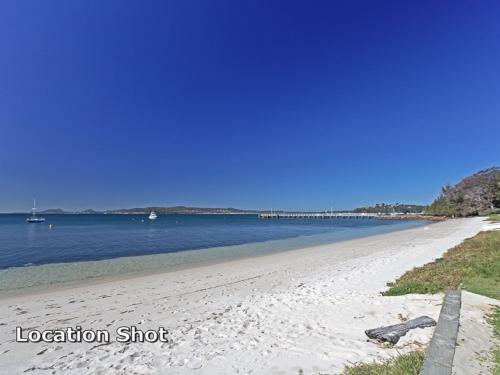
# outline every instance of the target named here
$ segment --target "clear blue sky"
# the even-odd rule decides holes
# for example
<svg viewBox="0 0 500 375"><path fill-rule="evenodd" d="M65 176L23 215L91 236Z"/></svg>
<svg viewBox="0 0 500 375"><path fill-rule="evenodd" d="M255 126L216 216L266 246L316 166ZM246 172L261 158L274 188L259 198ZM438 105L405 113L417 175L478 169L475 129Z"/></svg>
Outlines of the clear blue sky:
<svg viewBox="0 0 500 375"><path fill-rule="evenodd" d="M28 210L33 196L38 196L41 208L113 208L154 205L228 206L261 209L339 209L385 201L428 203L438 194L441 186L478 170L500 164L500 6L497 1L215 1L1 1L0 5L0 211Z"/></svg>

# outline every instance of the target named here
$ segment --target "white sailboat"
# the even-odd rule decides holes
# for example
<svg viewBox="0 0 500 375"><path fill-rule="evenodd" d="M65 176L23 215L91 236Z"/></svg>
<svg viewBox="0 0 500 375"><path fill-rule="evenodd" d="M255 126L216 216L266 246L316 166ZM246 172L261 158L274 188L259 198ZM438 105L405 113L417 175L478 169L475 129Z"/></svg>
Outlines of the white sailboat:
<svg viewBox="0 0 500 375"><path fill-rule="evenodd" d="M32 215L26 219L26 222L31 223L41 223L45 222L45 218L44 217L36 216L36 198L34 198L34 201L32 211Z"/></svg>
<svg viewBox="0 0 500 375"><path fill-rule="evenodd" d="M155 220L157 217L156 213L153 211L152 210L148 218L150 220Z"/></svg>

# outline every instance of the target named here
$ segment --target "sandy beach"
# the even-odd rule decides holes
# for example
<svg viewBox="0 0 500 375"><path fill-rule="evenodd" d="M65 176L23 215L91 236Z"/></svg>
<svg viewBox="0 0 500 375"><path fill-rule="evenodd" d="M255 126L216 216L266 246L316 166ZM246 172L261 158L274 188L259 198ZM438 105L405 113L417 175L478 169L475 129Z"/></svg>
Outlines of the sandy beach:
<svg viewBox="0 0 500 375"><path fill-rule="evenodd" d="M425 315L438 319L442 295L410 295L398 297L384 297L380 295L387 283L412 268L426 263L440 256L448 249L479 232L485 224L481 218L446 220L417 228L319 246L171 272L0 299L0 360L3 374L18 374L299 374L338 373L348 364L360 361L370 362L425 346L432 336L433 328L413 330L391 348L367 340L363 330ZM15 329L56 329L79 326L85 328L110 330L112 335L118 327L132 325L145 329L167 328L170 333L168 343L19 343L15 341Z"/></svg>

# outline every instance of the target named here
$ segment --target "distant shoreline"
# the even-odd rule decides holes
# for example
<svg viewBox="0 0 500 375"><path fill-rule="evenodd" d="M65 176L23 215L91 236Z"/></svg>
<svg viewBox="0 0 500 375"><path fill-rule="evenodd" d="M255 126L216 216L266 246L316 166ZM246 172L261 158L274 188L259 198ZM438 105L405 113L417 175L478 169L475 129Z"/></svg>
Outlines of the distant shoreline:
<svg viewBox="0 0 500 375"><path fill-rule="evenodd" d="M106 211L84 212L73 212L65 211L61 212L43 211L37 211L37 214L42 215L149 215L151 211L156 211L154 210L150 210L148 211L133 211L129 212L113 211ZM265 211L261 211L235 212L218 212L214 211L200 212L191 212L173 211L171 212L159 212L161 213L155 212L159 215L256 215ZM1 212L0 215L29 215L31 212Z"/></svg>
<svg viewBox="0 0 500 375"><path fill-rule="evenodd" d="M43 210L37 210L37 214L46 215L58 214L63 215L67 214L72 215L126 214L147 215L152 211L159 215L172 214L189 214L194 215L211 214L215 215L234 214L240 214L245 215L249 214L276 213L286 214L287 213L323 213L327 212L338 213L368 213L384 215L390 215L396 213L400 215L415 215L422 214L426 206L411 204L378 204L380 205L360 207L355 209L327 210L296 210L256 209L242 209L231 207L202 207L180 206L155 206L112 209L100 210L88 209L69 211L59 208L51 208ZM28 211L24 212L0 212L0 214L28 214Z"/></svg>

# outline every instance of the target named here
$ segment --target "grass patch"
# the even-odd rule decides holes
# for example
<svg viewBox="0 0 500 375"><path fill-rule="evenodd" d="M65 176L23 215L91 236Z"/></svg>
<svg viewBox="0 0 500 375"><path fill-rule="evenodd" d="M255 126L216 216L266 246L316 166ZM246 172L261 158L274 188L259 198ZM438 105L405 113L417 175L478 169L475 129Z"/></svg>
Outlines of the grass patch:
<svg viewBox="0 0 500 375"><path fill-rule="evenodd" d="M356 364L350 367L346 367L342 375L418 375L423 365L424 357L424 353L421 351L416 351L408 354L398 356L392 359L390 359L381 363L362 364Z"/></svg>
<svg viewBox="0 0 500 375"><path fill-rule="evenodd" d="M493 222L500 222L500 214L493 214L489 216L489 220Z"/></svg>
<svg viewBox="0 0 500 375"><path fill-rule="evenodd" d="M496 306L491 314L488 318L489 323L493 326L494 336L498 339L500 339L500 307ZM495 365L495 367L493 371L493 375L500 375L500 346L496 344L496 347L493 352L493 358Z"/></svg>
<svg viewBox="0 0 500 375"><path fill-rule="evenodd" d="M500 231L489 231L480 233L474 237L466 240L461 244L449 250L440 258L433 262L407 272L396 281L387 285L391 288L382 295L392 296L413 293L424 294L442 292L448 289L456 289L462 284L463 288L472 292L494 298L500 299Z"/></svg>

